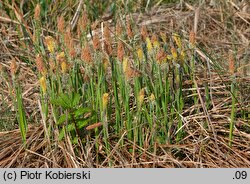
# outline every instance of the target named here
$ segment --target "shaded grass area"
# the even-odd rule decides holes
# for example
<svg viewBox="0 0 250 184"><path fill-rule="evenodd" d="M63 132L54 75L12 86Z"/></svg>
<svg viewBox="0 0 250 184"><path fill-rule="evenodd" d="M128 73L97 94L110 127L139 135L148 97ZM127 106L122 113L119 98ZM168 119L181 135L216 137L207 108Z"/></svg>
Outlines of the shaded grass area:
<svg viewBox="0 0 250 184"><path fill-rule="evenodd" d="M29 125L34 123L43 125L28 127L26 150L22 146L21 139L25 137L25 126L22 138L17 130L1 133L1 166L6 167L152 167L249 167L249 84L247 44L249 40L249 34L246 30L248 18L245 11L234 12L233 5L220 3L211 9L203 5L199 11L189 4L179 5L169 8L163 5L151 2L150 10L139 12L144 6L119 4L98 8L98 14L91 9L88 4L81 4L87 11L87 19L81 14L77 15L77 9L82 1L77 2L69 1L70 4L59 4L41 7L39 15L32 20L33 14L21 9L26 16L15 22L19 13L7 12L1 20L5 22L1 34L1 46L7 53L1 55L2 75L1 79L3 116L3 128L8 129L15 123L20 122L20 113L23 105ZM16 84L22 86L22 105L19 100L19 108L15 107L17 92ZM65 24L61 30L57 20L47 15L64 15ZM96 49L94 35L100 40L100 48ZM195 35L196 43L190 37L193 28L197 30ZM119 22L121 26L122 33L116 33ZM84 23L87 28L79 29ZM222 11L217 11L218 7L223 7ZM126 18L121 13L130 14ZM64 27L71 26L71 31ZM236 30L231 28L236 25ZM33 160L32 163L25 160Z"/></svg>

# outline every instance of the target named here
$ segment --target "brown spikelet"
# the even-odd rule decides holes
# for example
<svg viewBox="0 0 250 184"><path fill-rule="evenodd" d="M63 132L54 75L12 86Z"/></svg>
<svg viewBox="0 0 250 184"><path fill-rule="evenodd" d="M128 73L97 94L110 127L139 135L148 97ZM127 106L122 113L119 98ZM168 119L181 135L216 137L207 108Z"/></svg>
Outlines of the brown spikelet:
<svg viewBox="0 0 250 184"><path fill-rule="evenodd" d="M77 31L79 35L79 37L82 32L86 32L87 28L89 24L89 21L88 16L86 11L84 11L81 18L80 19L77 26Z"/></svg>
<svg viewBox="0 0 250 184"><path fill-rule="evenodd" d="M152 38L151 36L151 41L153 44L154 48L159 48L160 46L160 42L159 44L158 37L155 35L157 34L153 34Z"/></svg>
<svg viewBox="0 0 250 184"><path fill-rule="evenodd" d="M118 21L116 25L116 34L117 36L121 36L122 34L122 30L121 23Z"/></svg>
<svg viewBox="0 0 250 184"><path fill-rule="evenodd" d="M122 61L125 53L124 48L124 47L123 43L120 39L118 43L117 58L120 60L118 61Z"/></svg>
<svg viewBox="0 0 250 184"><path fill-rule="evenodd" d="M41 74L45 74L46 72L46 70L45 65L44 65L42 56L39 54L37 55L35 60L37 69Z"/></svg>
<svg viewBox="0 0 250 184"><path fill-rule="evenodd" d="M232 52L231 53L230 51L228 60L229 62L229 72L232 76L234 74L235 68L235 63L234 56Z"/></svg>
<svg viewBox="0 0 250 184"><path fill-rule="evenodd" d="M82 60L89 64L92 63L93 60L92 59L90 48L88 44L87 43L83 49L82 48L81 58Z"/></svg>
<svg viewBox="0 0 250 184"><path fill-rule="evenodd" d="M196 46L195 45L196 39L195 36L196 38L195 33L194 31L191 31L189 37L189 41L192 47Z"/></svg>
<svg viewBox="0 0 250 184"><path fill-rule="evenodd" d="M82 17L82 28L85 32L89 23L88 15L86 11L84 11Z"/></svg>
<svg viewBox="0 0 250 184"><path fill-rule="evenodd" d="M37 21L41 20L40 19L40 15L41 9L40 4L37 4L34 11L34 19Z"/></svg>
<svg viewBox="0 0 250 184"><path fill-rule="evenodd" d="M90 125L86 127L86 130L90 130L94 129L103 125L103 123L101 122L97 122L97 123Z"/></svg>
<svg viewBox="0 0 250 184"><path fill-rule="evenodd" d="M108 55L109 56L113 55L112 54L112 47L110 43L105 40L104 43L104 49L105 51Z"/></svg>
<svg viewBox="0 0 250 184"><path fill-rule="evenodd" d="M94 50L99 50L100 48L100 42L99 38L97 34L96 33L93 37L93 46Z"/></svg>
<svg viewBox="0 0 250 184"><path fill-rule="evenodd" d="M64 35L64 43L67 49L71 48L70 47L71 41L72 41L72 37L70 27L68 27Z"/></svg>
<svg viewBox="0 0 250 184"><path fill-rule="evenodd" d="M131 68L130 67L126 73L125 74L127 75L125 75L127 79L131 79L132 78L141 76L141 72L138 70Z"/></svg>
<svg viewBox="0 0 250 184"><path fill-rule="evenodd" d="M72 39L70 39L68 44L70 44L65 47L67 47L69 51L69 56L70 54L71 58L75 58L76 56L76 51L74 45L74 40Z"/></svg>
<svg viewBox="0 0 250 184"><path fill-rule="evenodd" d="M49 66L50 72L55 73L57 68L57 65L55 61L51 58L49 58Z"/></svg>
<svg viewBox="0 0 250 184"><path fill-rule="evenodd" d="M17 64L14 58L11 62L10 67L11 76L14 77L16 75L17 71Z"/></svg>
<svg viewBox="0 0 250 184"><path fill-rule="evenodd" d="M69 49L69 53L71 57L71 58L75 58L76 56L76 49L75 51L73 40L71 40Z"/></svg>
<svg viewBox="0 0 250 184"><path fill-rule="evenodd" d="M76 51L74 47L74 43L71 32L70 28L69 26L64 34L64 43L71 57L74 58L76 55Z"/></svg>
<svg viewBox="0 0 250 184"><path fill-rule="evenodd" d="M64 32L65 22L64 17L62 16L60 16L57 21L57 27L59 32L62 33Z"/></svg>
<svg viewBox="0 0 250 184"><path fill-rule="evenodd" d="M141 36L143 41L145 41L148 36L148 34L147 29L145 25L143 25L141 29Z"/></svg>
<svg viewBox="0 0 250 184"><path fill-rule="evenodd" d="M153 34L151 38L151 42L153 43L157 41L158 41L158 39L156 35L157 34Z"/></svg>
<svg viewBox="0 0 250 184"><path fill-rule="evenodd" d="M166 60L167 56L163 48L161 48L158 52L156 56L156 59L159 64L160 64Z"/></svg>
<svg viewBox="0 0 250 184"><path fill-rule="evenodd" d="M127 18L126 25L126 29L128 37L131 39L133 38L133 33L131 25L129 18Z"/></svg>
<svg viewBox="0 0 250 184"><path fill-rule="evenodd" d="M111 45L112 39L111 41L111 36L110 31L107 25L104 27L104 38L107 44L110 45Z"/></svg>
<svg viewBox="0 0 250 184"><path fill-rule="evenodd" d="M126 80L129 80L135 77L139 77L141 74L141 72L139 70L132 68L128 59L126 57L123 61L123 69Z"/></svg>

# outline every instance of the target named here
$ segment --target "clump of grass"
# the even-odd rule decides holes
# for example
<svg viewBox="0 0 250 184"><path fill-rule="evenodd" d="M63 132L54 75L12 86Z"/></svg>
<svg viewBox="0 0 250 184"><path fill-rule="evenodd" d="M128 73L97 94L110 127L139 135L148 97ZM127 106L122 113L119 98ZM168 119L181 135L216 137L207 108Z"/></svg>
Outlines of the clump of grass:
<svg viewBox="0 0 250 184"><path fill-rule="evenodd" d="M88 145L90 138L95 138L96 153L104 146L107 154L111 153L111 139L119 140L119 144L123 145L125 141L133 142L134 147L128 151L135 153L135 144L150 150L156 150L155 144L180 144L186 135L185 110L191 107L196 110L189 113L203 113L200 107L197 91L201 89L196 84L198 79L197 73L198 67L196 50L197 46L195 33L190 31L189 40L185 40L183 35L176 33L167 34L163 31L159 34L153 32L145 26L140 26L133 24L132 19L128 16L124 19L115 20L115 32L108 23L96 25L101 27L101 33L92 32L93 15L89 14L90 8L83 12L79 17L76 29L72 29L69 19L61 15L57 20L57 34L44 31L41 37L42 28L41 8L38 4L35 10L33 40L36 58L32 60L37 66L36 73L40 87L40 98L43 121L49 133L48 138L54 140L71 140L76 153L79 157L84 145ZM229 145L232 146L233 135L236 113L236 89L233 71L231 68L231 83L232 103L229 140ZM206 108L209 108L210 100L209 87L207 82L205 88ZM23 123L19 123L25 131L24 112L20 110L19 115ZM19 95L18 107L23 108ZM103 140L105 144L99 144L98 140ZM201 127L206 130L207 126ZM202 62L201 67L205 67Z"/></svg>

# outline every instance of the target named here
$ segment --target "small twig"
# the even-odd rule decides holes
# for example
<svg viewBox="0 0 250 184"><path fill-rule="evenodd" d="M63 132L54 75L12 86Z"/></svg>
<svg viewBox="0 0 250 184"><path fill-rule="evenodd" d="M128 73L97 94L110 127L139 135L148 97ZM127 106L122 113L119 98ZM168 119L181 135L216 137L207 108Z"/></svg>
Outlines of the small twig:
<svg viewBox="0 0 250 184"><path fill-rule="evenodd" d="M71 27L71 29L72 31L75 27L79 17L81 11L80 11L82 7L83 1L84 0L80 0L79 4L75 13L70 23Z"/></svg>

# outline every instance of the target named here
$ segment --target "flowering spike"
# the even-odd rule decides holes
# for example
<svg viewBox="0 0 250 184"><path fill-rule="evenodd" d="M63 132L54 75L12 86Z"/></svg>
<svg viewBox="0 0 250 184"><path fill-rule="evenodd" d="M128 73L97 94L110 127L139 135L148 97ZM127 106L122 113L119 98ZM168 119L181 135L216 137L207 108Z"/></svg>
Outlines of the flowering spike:
<svg viewBox="0 0 250 184"><path fill-rule="evenodd" d="M56 47L55 40L50 36L46 36L45 39L45 43L49 51L49 52L53 54L55 51L55 45Z"/></svg>
<svg viewBox="0 0 250 184"><path fill-rule="evenodd" d="M156 56L156 59L159 64L160 64L166 61L167 56L163 48L161 48L158 52Z"/></svg>
<svg viewBox="0 0 250 184"><path fill-rule="evenodd" d="M37 21L41 20L40 19L40 15L41 9L40 4L37 4L34 11L34 19Z"/></svg>
<svg viewBox="0 0 250 184"><path fill-rule="evenodd" d="M141 34L142 40L144 40L145 41L148 36L148 34L146 26L142 26L141 30Z"/></svg>
<svg viewBox="0 0 250 184"><path fill-rule="evenodd" d="M180 37L177 33L174 33L173 36L173 38L175 42L179 49L183 48L182 47L182 45Z"/></svg>
<svg viewBox="0 0 250 184"><path fill-rule="evenodd" d="M109 98L109 94L108 93L104 93L102 97L102 103L104 112L107 108L107 106Z"/></svg>
<svg viewBox="0 0 250 184"><path fill-rule="evenodd" d="M145 94L145 90L146 89L142 88L139 93L138 96L138 102L139 106L141 106L144 100Z"/></svg>
<svg viewBox="0 0 250 184"><path fill-rule="evenodd" d="M139 61L142 61L143 60L143 56L144 54L142 49L140 47L137 51L137 55L139 59Z"/></svg>
<svg viewBox="0 0 250 184"><path fill-rule="evenodd" d="M120 39L118 43L117 57L119 60L120 61L122 61L123 58L125 53L123 43Z"/></svg>
<svg viewBox="0 0 250 184"><path fill-rule="evenodd" d="M158 39L156 35L154 34L151 39L151 43L152 42L155 49L158 49L160 46L160 42L159 44Z"/></svg>
<svg viewBox="0 0 250 184"><path fill-rule="evenodd" d="M11 76L14 77L15 77L15 76L17 72L17 64L14 58L11 62L10 68Z"/></svg>
<svg viewBox="0 0 250 184"><path fill-rule="evenodd" d="M88 44L86 44L84 48L82 50L81 59L90 64L90 62L91 64L93 60L92 59L91 52Z"/></svg>
<svg viewBox="0 0 250 184"><path fill-rule="evenodd" d="M155 101L155 96L152 92L150 96L150 100L151 102Z"/></svg>
<svg viewBox="0 0 250 184"><path fill-rule="evenodd" d="M42 56L39 55L39 53L36 57L35 62L36 60L36 65L38 70L42 75L46 75L46 68L45 68Z"/></svg>
<svg viewBox="0 0 250 184"><path fill-rule="evenodd" d="M195 47L196 37L196 36L194 31L191 31L189 37L189 42L192 48Z"/></svg>
<svg viewBox="0 0 250 184"><path fill-rule="evenodd" d="M121 23L118 21L116 25L116 34L117 36L121 36L122 34L122 30Z"/></svg>
<svg viewBox="0 0 250 184"><path fill-rule="evenodd" d="M96 33L93 37L93 47L96 51L100 49L100 42L99 38L97 34Z"/></svg>
<svg viewBox="0 0 250 184"><path fill-rule="evenodd" d="M41 88L44 94L45 92L46 94L46 88L47 90L46 85L46 78L43 76L42 76L39 81L40 83Z"/></svg>
<svg viewBox="0 0 250 184"><path fill-rule="evenodd" d="M110 31L107 25L104 27L104 36L105 40L109 46L110 44L111 46L111 36Z"/></svg>
<svg viewBox="0 0 250 184"><path fill-rule="evenodd" d="M112 54L112 47L110 43L106 41L104 41L104 47L105 51L108 55L109 56L113 55Z"/></svg>
<svg viewBox="0 0 250 184"><path fill-rule="evenodd" d="M173 47L171 49L172 56L174 60L176 60L178 56L177 53L176 49Z"/></svg>
<svg viewBox="0 0 250 184"><path fill-rule="evenodd" d="M57 27L59 32L62 33L64 32L65 22L64 17L62 16L60 16L57 21Z"/></svg>
<svg viewBox="0 0 250 184"><path fill-rule="evenodd" d="M229 72L232 76L234 74L235 68L235 62L234 57L232 52L230 52L229 55Z"/></svg>
<svg viewBox="0 0 250 184"><path fill-rule="evenodd" d="M129 18L128 17L126 22L128 23L126 24L127 34L130 39L134 38L133 37L133 32L131 26L131 24Z"/></svg>
<svg viewBox="0 0 250 184"><path fill-rule="evenodd" d="M146 41L147 49L149 53L152 52L153 47L151 42L148 36L146 39Z"/></svg>

